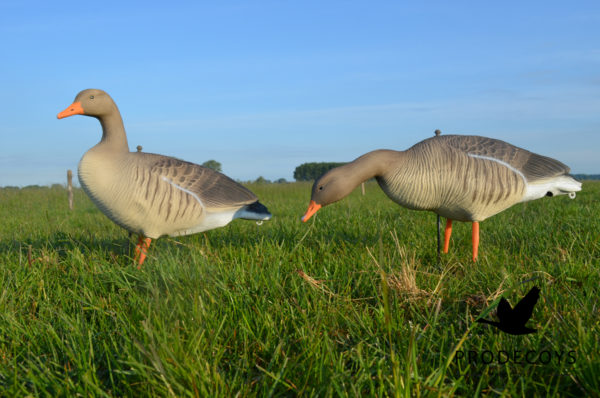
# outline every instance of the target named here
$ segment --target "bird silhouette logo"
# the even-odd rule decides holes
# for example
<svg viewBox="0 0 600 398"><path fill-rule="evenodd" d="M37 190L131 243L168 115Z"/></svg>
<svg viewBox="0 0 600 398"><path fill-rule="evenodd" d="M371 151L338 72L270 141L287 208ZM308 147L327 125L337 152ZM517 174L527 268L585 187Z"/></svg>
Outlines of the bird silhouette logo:
<svg viewBox="0 0 600 398"><path fill-rule="evenodd" d="M505 298L501 298L497 308L497 316L500 322L491 321L484 319L477 319L476 322L492 325L506 333L514 335L521 335L534 333L538 330L524 326L532 315L533 309L539 298L540 289L534 286L526 295L526 296L519 301L513 309Z"/></svg>

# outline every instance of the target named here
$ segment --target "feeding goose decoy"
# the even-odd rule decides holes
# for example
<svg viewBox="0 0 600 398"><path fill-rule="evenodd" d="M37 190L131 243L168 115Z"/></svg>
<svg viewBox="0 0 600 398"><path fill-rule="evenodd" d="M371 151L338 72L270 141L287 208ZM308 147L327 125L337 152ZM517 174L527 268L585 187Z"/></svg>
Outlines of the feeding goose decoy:
<svg viewBox="0 0 600 398"><path fill-rule="evenodd" d="M372 151L345 165L332 169L316 180L313 186L309 207L302 219L305 223L322 207L340 200L351 193L361 182L374 177L390 199L404 207L415 210L429 210L447 218L443 251L447 254L452 227L452 220L472 222L473 261L478 257L479 233L479 222L484 220L518 203L549 196L568 194L572 199L581 188L581 184L569 175L569 167L557 160L533 153L500 140L478 136L454 135L436 135L417 144L405 151L381 150Z"/></svg>
<svg viewBox="0 0 600 398"><path fill-rule="evenodd" d="M270 219L271 215L252 192L227 176L202 166L163 155L139 152L130 152L121 115L114 101L105 91L94 89L87 89L79 93L72 104L56 116L60 119L74 115L84 115L98 118L102 127L102 140L85 153L79 163L78 175L82 188L103 213L114 222L129 231L140 235L136 251L136 260L140 266L144 262L151 240L164 235L177 236L192 234L224 226L236 218L262 221Z"/></svg>

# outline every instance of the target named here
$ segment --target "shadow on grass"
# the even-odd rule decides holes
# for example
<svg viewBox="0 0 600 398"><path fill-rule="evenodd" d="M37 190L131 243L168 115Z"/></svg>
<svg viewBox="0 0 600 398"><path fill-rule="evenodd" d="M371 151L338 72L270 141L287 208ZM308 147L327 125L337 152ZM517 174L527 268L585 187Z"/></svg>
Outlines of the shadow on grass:
<svg viewBox="0 0 600 398"><path fill-rule="evenodd" d="M56 232L46 238L36 239L25 239L21 241L14 239L6 241L0 241L0 255L7 255L18 253L26 258L30 256L35 257L45 254L56 253L59 259L64 260L70 256L74 251L78 251L82 253L111 253L115 256L130 256L133 252L132 240L125 237L120 239L97 238L92 236L76 236L63 232Z"/></svg>

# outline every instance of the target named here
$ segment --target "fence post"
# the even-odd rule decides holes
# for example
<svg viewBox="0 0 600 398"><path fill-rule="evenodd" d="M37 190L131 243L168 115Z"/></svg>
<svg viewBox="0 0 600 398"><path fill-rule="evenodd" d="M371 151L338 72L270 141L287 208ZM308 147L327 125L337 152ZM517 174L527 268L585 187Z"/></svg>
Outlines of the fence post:
<svg viewBox="0 0 600 398"><path fill-rule="evenodd" d="M72 180L72 171L69 169L67 172L67 185L68 195L69 207L71 211L73 208L73 199Z"/></svg>
<svg viewBox="0 0 600 398"><path fill-rule="evenodd" d="M365 185L363 181L361 184L362 195L364 196L365 194Z"/></svg>

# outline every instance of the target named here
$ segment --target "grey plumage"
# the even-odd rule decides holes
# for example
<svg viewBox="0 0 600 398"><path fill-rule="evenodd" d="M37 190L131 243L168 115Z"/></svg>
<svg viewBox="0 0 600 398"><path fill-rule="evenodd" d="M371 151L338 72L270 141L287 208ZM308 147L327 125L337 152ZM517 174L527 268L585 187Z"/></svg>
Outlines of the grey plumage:
<svg viewBox="0 0 600 398"><path fill-rule="evenodd" d="M461 221L482 221L521 201L535 199L525 197L529 188L564 176L570 180L573 186L563 193L578 191L580 184L568 176L569 168L557 160L533 153L500 140L477 136L444 135L427 139L402 152L393 151L393 155L388 155L390 167L377 177L377 181L391 199L404 206L412 209L433 211L445 217Z"/></svg>
<svg viewBox="0 0 600 398"><path fill-rule="evenodd" d="M450 237L452 220L473 222L473 259L477 259L477 249L479 241L479 222L500 212L517 203L549 196L567 194L572 198L581 188L581 183L569 176L569 168L557 160L533 153L500 140L477 136L437 135L425 140L404 151L378 150L367 153L349 163L329 171L314 182L310 204L302 220L306 221L322 207L340 200L352 192L361 182L374 177L384 192L395 202L409 209L431 211L448 219L445 234L444 250L446 253Z"/></svg>
<svg viewBox="0 0 600 398"><path fill-rule="evenodd" d="M78 169L79 179L83 188L100 210L116 223L126 229L149 238L157 238L163 235L184 235L223 226L236 218L266 220L271 216L265 208L260 212L253 211L259 199L249 190L225 175L202 166L174 158L156 154L129 151L125 132L119 111L110 96L101 90L90 89L78 94L72 106L59 114L59 118L77 114L85 114L99 119L103 132L102 140L82 156Z"/></svg>

